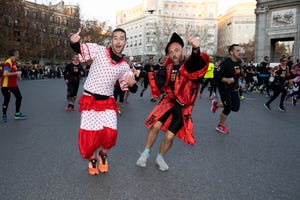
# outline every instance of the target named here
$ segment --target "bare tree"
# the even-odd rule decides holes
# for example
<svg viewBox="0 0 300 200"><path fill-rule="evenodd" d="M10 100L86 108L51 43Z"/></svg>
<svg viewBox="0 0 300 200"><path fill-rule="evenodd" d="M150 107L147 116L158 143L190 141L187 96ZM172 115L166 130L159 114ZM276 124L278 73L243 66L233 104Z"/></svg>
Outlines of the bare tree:
<svg viewBox="0 0 300 200"><path fill-rule="evenodd" d="M106 46L107 44L108 46L110 39L109 41L112 31L112 27L106 25L106 22L101 22L94 20L92 21L83 21L82 27L83 27L82 35L82 39L86 42L90 42L95 43Z"/></svg>
<svg viewBox="0 0 300 200"><path fill-rule="evenodd" d="M249 40L249 42L248 43L244 43L240 45L242 48L242 57L245 58L246 58L245 61L254 60L254 40Z"/></svg>

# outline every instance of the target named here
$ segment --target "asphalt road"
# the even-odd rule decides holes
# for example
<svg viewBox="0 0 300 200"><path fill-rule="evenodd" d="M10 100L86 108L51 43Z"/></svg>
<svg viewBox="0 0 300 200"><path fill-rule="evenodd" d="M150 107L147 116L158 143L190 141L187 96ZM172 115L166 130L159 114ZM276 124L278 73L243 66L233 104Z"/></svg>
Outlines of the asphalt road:
<svg viewBox="0 0 300 200"><path fill-rule="evenodd" d="M19 81L23 97L22 111L30 116L27 120L17 121L13 119L14 109L14 96L10 101L8 116L9 120L7 124L0 123L0 200L7 200L90 200L98 199L113 200L216 200L295 200L300 199L300 133L299 128L300 104L294 108L289 100L286 104L287 112L281 113L277 108L279 98L272 105L272 111L267 111L262 107L267 98L259 94L249 94L241 104L240 112L230 114L226 123L231 133L226 136L215 131L221 109L215 114L210 113L210 102L207 98L207 93L204 93L203 98L197 100L193 115L197 144L193 146L186 145L182 141L175 139L173 147L164 158L169 165L169 172L160 172L154 162L163 134L160 134L152 150L150 159L146 168L139 168L134 164L143 150L147 131L143 121L156 103L150 102L149 89L141 99L139 93L130 95L128 104L124 106L123 113L118 122L119 133L117 144L109 153L109 173L96 176L87 175L87 161L82 159L78 150L77 143L80 115L77 111L65 111L66 101L66 87L62 79L46 79L42 80ZM81 84L79 94L83 93ZM0 102L4 101L1 95Z"/></svg>

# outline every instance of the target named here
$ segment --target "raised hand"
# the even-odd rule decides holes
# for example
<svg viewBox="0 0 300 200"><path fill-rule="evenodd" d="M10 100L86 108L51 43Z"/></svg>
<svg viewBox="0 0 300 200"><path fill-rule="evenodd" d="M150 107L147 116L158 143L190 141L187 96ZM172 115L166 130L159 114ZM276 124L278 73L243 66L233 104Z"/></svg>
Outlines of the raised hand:
<svg viewBox="0 0 300 200"><path fill-rule="evenodd" d="M70 37L70 41L71 43L75 43L79 42L81 37L80 38L81 29L80 27L76 33L71 35Z"/></svg>
<svg viewBox="0 0 300 200"><path fill-rule="evenodd" d="M191 48L196 48L200 47L200 43L198 39L194 38L191 37L189 33L187 35L187 39L188 43L193 47Z"/></svg>

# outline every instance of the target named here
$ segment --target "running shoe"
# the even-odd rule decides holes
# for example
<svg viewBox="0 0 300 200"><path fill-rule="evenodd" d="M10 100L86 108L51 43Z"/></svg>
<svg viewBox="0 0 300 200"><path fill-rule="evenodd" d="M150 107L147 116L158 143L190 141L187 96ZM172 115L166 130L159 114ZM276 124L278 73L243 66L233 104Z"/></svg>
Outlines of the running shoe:
<svg viewBox="0 0 300 200"><path fill-rule="evenodd" d="M71 111L72 109L73 108L69 105L66 105L68 106L64 109L67 111Z"/></svg>
<svg viewBox="0 0 300 200"><path fill-rule="evenodd" d="M214 99L212 95L210 95L209 98L209 100L213 100Z"/></svg>
<svg viewBox="0 0 300 200"><path fill-rule="evenodd" d="M199 93L199 98L202 98L202 93Z"/></svg>
<svg viewBox="0 0 300 200"><path fill-rule="evenodd" d="M22 120L27 119L27 115L20 113L22 112L17 112L19 113L16 113L14 118L18 120Z"/></svg>
<svg viewBox="0 0 300 200"><path fill-rule="evenodd" d="M150 101L152 102L156 102L156 99L152 98L151 99Z"/></svg>
<svg viewBox="0 0 300 200"><path fill-rule="evenodd" d="M221 133L228 134L229 132L227 128L223 125L219 124L216 128L216 130L220 132Z"/></svg>
<svg viewBox="0 0 300 200"><path fill-rule="evenodd" d="M136 165L142 167L146 167L146 165L147 161L150 156L149 153L144 152L142 153L141 154L139 158L136 163Z"/></svg>
<svg viewBox="0 0 300 200"><path fill-rule="evenodd" d="M105 173L108 172L108 162L107 155L100 155L98 156L99 162L99 170L101 173Z"/></svg>
<svg viewBox="0 0 300 200"><path fill-rule="evenodd" d="M215 113L218 108L217 106L218 102L217 100L213 99L212 102L211 109L212 113Z"/></svg>
<svg viewBox="0 0 300 200"><path fill-rule="evenodd" d="M292 101L293 106L296 106L297 100L297 98L293 98Z"/></svg>
<svg viewBox="0 0 300 200"><path fill-rule="evenodd" d="M240 96L240 100L244 100L246 98L244 96Z"/></svg>
<svg viewBox="0 0 300 200"><path fill-rule="evenodd" d="M164 160L162 156L159 155L157 156L155 161L159 168L159 170L163 171L167 171L169 168L167 164Z"/></svg>
<svg viewBox="0 0 300 200"><path fill-rule="evenodd" d="M269 104L265 103L264 105L265 109L268 109L266 110L271 111L271 108Z"/></svg>
<svg viewBox="0 0 300 200"><path fill-rule="evenodd" d="M283 105L279 106L278 108L281 112L285 112L286 110Z"/></svg>
<svg viewBox="0 0 300 200"><path fill-rule="evenodd" d="M95 159L91 160L90 160L88 164L88 171L90 175L97 175L99 173L97 167L97 160Z"/></svg>
<svg viewBox="0 0 300 200"><path fill-rule="evenodd" d="M7 123L7 116L5 115L2 116L2 121L3 123Z"/></svg>

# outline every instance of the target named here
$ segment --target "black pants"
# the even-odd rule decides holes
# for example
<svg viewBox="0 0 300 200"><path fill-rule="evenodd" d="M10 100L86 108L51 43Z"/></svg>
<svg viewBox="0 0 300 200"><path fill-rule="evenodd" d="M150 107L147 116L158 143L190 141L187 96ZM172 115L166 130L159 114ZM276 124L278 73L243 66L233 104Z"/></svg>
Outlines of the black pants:
<svg viewBox="0 0 300 200"><path fill-rule="evenodd" d="M273 94L270 99L267 103L268 105L276 99L279 95L281 92L280 106L283 106L284 101L287 94L287 90L285 88L283 84L279 85L275 85L272 87L273 91Z"/></svg>
<svg viewBox="0 0 300 200"><path fill-rule="evenodd" d="M9 105L11 93L15 96L16 100L15 104L16 106L16 113L20 112L21 103L22 99L22 96L20 91L18 87L2 87L1 90L4 97L4 103L3 101L2 111L3 115L6 115L8 106Z"/></svg>
<svg viewBox="0 0 300 200"><path fill-rule="evenodd" d="M200 93L201 94L202 94L205 88L208 84L209 82L211 87L210 91L210 95L211 97L213 91L214 92L216 93L216 88L214 83L214 79L212 78L206 78L201 88Z"/></svg>
<svg viewBox="0 0 300 200"><path fill-rule="evenodd" d="M67 85L67 97L70 98L76 97L78 92L79 86L79 82L69 82Z"/></svg>
<svg viewBox="0 0 300 200"><path fill-rule="evenodd" d="M228 115L231 111L236 112L239 110L240 106L240 102L239 91L237 90L219 90L221 100L224 106L223 114Z"/></svg>
<svg viewBox="0 0 300 200"><path fill-rule="evenodd" d="M171 118L170 127L169 125L168 130L175 134L182 128L183 124L182 112L182 108L181 105L176 102L175 101L175 105L162 116L158 121L162 122L163 124L167 120L170 115L172 115L172 120Z"/></svg>

